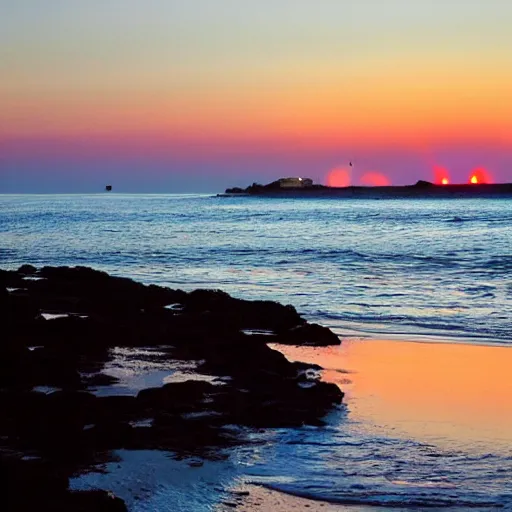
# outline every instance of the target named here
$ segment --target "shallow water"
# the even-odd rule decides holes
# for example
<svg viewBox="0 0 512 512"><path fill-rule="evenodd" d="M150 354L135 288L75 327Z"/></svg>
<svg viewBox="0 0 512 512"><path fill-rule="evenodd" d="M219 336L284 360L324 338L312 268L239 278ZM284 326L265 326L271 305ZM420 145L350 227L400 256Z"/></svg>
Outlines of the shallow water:
<svg viewBox="0 0 512 512"><path fill-rule="evenodd" d="M330 416L328 428L286 433L276 448L276 455L261 470L256 469L256 482L260 474L276 489L336 502L374 505L438 507L456 506L479 507L512 507L512 383L508 374L512 364L512 351L506 347L371 340L347 340L342 346L318 349L303 347L280 347L289 359L310 361L324 366L324 378L341 386L346 392L346 409ZM289 466L302 468L291 476ZM290 481L273 480L286 475Z"/></svg>
<svg viewBox="0 0 512 512"><path fill-rule="evenodd" d="M310 361L325 366L325 379L339 384L347 393L345 405L329 414L326 427L310 427L261 431L239 429L253 442L225 452L226 460L199 462L193 459L179 462L159 452L117 452L120 460L106 466L110 473L90 474L72 481L75 488L99 487L110 489L127 501L132 511L162 510L205 511L222 509L223 502L238 503L230 491L248 483L261 485L294 495L336 504L354 505L356 512L362 507L374 506L404 510L467 510L512 509L512 412L509 407L512 387L507 370L512 364L512 353L509 348L488 346L413 343L400 341L350 340L340 347L316 348L280 347L288 358ZM162 369L148 369L148 375L159 376ZM437 369L430 365L440 360ZM118 358L117 365L121 366L124 359Z"/></svg>

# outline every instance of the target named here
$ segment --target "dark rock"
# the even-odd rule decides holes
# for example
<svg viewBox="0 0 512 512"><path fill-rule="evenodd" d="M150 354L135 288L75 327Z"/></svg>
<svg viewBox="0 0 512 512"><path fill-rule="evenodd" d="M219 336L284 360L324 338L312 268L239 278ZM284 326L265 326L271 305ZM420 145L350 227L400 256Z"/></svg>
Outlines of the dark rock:
<svg viewBox="0 0 512 512"><path fill-rule="evenodd" d="M284 306L278 303L270 301L246 301L230 297L227 293L217 290L196 290L188 294L184 301L184 313L208 312L214 314L217 324L227 325L234 329L251 329L284 330L305 323L292 305Z"/></svg>
<svg viewBox="0 0 512 512"><path fill-rule="evenodd" d="M34 321L39 314L39 309L36 301L26 292L19 292L17 293L10 293L5 299L4 308L5 308L4 312L7 323L4 327L10 330L16 330L20 325L29 324Z"/></svg>
<svg viewBox="0 0 512 512"><path fill-rule="evenodd" d="M434 185L433 183L423 180L418 180L413 186L413 187L420 188L426 188L433 187Z"/></svg>
<svg viewBox="0 0 512 512"><path fill-rule="evenodd" d="M140 407L135 397L131 396L115 396L96 397L94 404L94 416L90 421L103 423L117 421L128 421L137 418Z"/></svg>
<svg viewBox="0 0 512 512"><path fill-rule="evenodd" d="M109 492L101 490L87 491L68 491L68 478L54 466L43 460L23 461L15 454L0 453L0 509L6 512L22 512L40 510L50 510L54 512L66 512L70 511L79 512L128 512L124 502Z"/></svg>
<svg viewBox="0 0 512 512"><path fill-rule="evenodd" d="M185 412L196 409L198 403L205 398L210 393L215 392L215 386L207 382L190 380L184 382L167 384L159 388L148 388L140 391L137 396L137 401L145 411L158 411L156 410Z"/></svg>
<svg viewBox="0 0 512 512"><path fill-rule="evenodd" d="M15 271L8 271L0 269L0 287L20 288L24 287L25 283L23 279L24 276Z"/></svg>
<svg viewBox="0 0 512 512"><path fill-rule="evenodd" d="M133 441L135 430L129 423L120 421L107 422L95 424L83 431L81 438L83 444L97 451L103 451L115 449L129 448L133 446ZM152 446L142 445L136 448L146 448L150 449Z"/></svg>
<svg viewBox="0 0 512 512"><path fill-rule="evenodd" d="M37 268L33 266L28 264L23 264L25 265L20 266L18 270L16 271L20 274L27 275L31 276L37 274Z"/></svg>
<svg viewBox="0 0 512 512"><path fill-rule="evenodd" d="M256 375L278 375L286 378L295 377L297 373L292 364L288 362L284 355L277 351L272 349L252 336L239 334L228 342L221 340L203 347L204 363L199 367L200 371L217 375L225 375L236 376L239 380L257 383Z"/></svg>
<svg viewBox="0 0 512 512"><path fill-rule="evenodd" d="M56 508L61 498L66 495L68 484L68 478L49 463L41 460L22 461L18 454L12 453L0 452L0 509L4 511L53 510L63 510Z"/></svg>
<svg viewBox="0 0 512 512"><path fill-rule="evenodd" d="M82 376L82 380L87 388L105 386L116 384L120 380L112 376L101 373L94 373L89 376Z"/></svg>
<svg viewBox="0 0 512 512"><path fill-rule="evenodd" d="M0 482L8 510L47 508L54 510L125 510L125 504L102 491L87 493L70 492L67 488L68 476L110 459L109 451L116 449L155 449L171 451L178 457L221 457L225 448L244 442L243 435L224 428L229 424L265 428L323 424L322 417L344 397L336 386L319 381L318 366L289 362L284 355L268 346L268 342L324 346L340 343L338 337L327 328L306 322L293 307L270 301L247 301L234 298L219 290L197 290L190 293L142 284L83 267L45 267L39 270L25 265L18 272L0 271L0 300L3 334L0 343L0 430L3 447L19 455L4 457L0 451ZM101 372L116 347L152 347L158 349L138 356L146 364L158 363L158 369L181 360L198 362L198 372L217 377L216 384L198 380L190 380L142 390L135 396L96 396L86 391L92 386L108 386L117 380ZM36 385L59 389L48 394L32 391ZM40 312L68 315L64 318L45 320ZM33 461L21 461L21 453L36 457ZM24 276L36 274L43 279L23 280ZM24 288L10 294L5 287ZM273 336L258 334L259 330L272 332ZM35 491L23 494L23 488ZM165 308L174 303L180 307ZM131 351L125 350L127 361Z"/></svg>
<svg viewBox="0 0 512 512"><path fill-rule="evenodd" d="M326 327L315 324L303 324L280 334L278 338L274 341L277 343L297 345L316 346L322 346L337 345L341 344L339 337Z"/></svg>
<svg viewBox="0 0 512 512"><path fill-rule="evenodd" d="M127 512L127 508L124 501L114 495L110 492L102 490L94 490L92 491L72 491L66 498L67 510L75 512Z"/></svg>
<svg viewBox="0 0 512 512"><path fill-rule="evenodd" d="M43 267L40 272L41 276L48 279L34 282L33 286L34 290L42 301L47 303L48 299L54 299L59 296L69 301L70 311L82 313L98 313L110 315L115 315L139 312L143 309L159 307L178 302L184 296L184 292L171 290L156 286L146 286L126 278L112 277L105 273L85 267ZM75 298L79 300L69 300Z"/></svg>

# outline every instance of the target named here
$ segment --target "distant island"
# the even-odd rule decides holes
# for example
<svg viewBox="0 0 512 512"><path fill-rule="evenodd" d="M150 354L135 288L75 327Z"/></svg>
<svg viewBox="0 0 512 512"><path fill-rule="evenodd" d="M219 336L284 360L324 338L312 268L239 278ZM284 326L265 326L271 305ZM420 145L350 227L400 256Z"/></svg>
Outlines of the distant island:
<svg viewBox="0 0 512 512"><path fill-rule="evenodd" d="M314 183L310 178L290 177L282 178L265 185L255 183L245 188L234 187L226 189L225 193L218 195L226 197L241 195L275 197L329 197L352 198L398 198L417 197L421 198L430 197L442 198L465 197L512 197L512 183L489 184L485 183L452 184L442 185L435 184L428 181L420 180L413 185L397 186L361 186L333 187Z"/></svg>

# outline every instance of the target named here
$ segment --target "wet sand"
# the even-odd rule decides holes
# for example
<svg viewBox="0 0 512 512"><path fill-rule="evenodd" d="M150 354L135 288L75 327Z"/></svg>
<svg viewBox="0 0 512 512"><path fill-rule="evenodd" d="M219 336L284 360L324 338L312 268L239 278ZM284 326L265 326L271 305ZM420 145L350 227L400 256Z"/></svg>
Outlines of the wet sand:
<svg viewBox="0 0 512 512"><path fill-rule="evenodd" d="M234 510L238 512L280 512L297 511L320 512L411 512L412 508L354 505L345 505L318 501L290 495L260 486L248 484L237 488L237 492L244 493L249 493L241 502L241 498L221 504L214 512L226 512ZM472 512L476 509L472 509L465 507L450 507L448 512ZM423 508L414 508L414 510L426 510ZM438 510L440 509L429 508L428 510Z"/></svg>
<svg viewBox="0 0 512 512"><path fill-rule="evenodd" d="M289 359L316 363L324 368L323 379L337 383L346 394L345 401L352 419L364 423L366 427L378 433L411 438L449 449L459 448L477 453L505 452L512 456L512 408L510 404L512 393L512 381L509 374L512 363L512 349L507 347L475 345L460 343L435 343L377 340L345 339L340 347L317 348L277 346ZM256 510L278 512L290 510L303 510L331 512L368 512L376 507L332 504L301 498L253 485L243 485L236 490L249 492L242 504L238 501L236 510L244 511ZM220 510L228 510L230 505L223 505ZM388 510L379 506L378 511Z"/></svg>
<svg viewBox="0 0 512 512"><path fill-rule="evenodd" d="M360 339L347 339L338 347L319 349L304 347L278 347L289 359L313 362L324 368L323 379L338 384L346 394L344 399L352 419L365 422L369 427L384 433L393 431L393 435L402 435L418 440L432 443L442 447L460 445L481 452L500 450L512 450L512 381L509 373L512 366L512 351L510 347L448 342L418 342Z"/></svg>
<svg viewBox="0 0 512 512"><path fill-rule="evenodd" d="M317 501L294 496L273 490L260 486L247 484L237 488L237 493L249 493L242 502L238 499L221 504L216 510L216 512L225 512L229 510L236 510L239 512L265 511L280 512L306 510L310 512L371 512L376 508L360 506L348 506ZM379 507L380 512L387 512L388 509ZM394 512L401 512L401 509L394 508Z"/></svg>

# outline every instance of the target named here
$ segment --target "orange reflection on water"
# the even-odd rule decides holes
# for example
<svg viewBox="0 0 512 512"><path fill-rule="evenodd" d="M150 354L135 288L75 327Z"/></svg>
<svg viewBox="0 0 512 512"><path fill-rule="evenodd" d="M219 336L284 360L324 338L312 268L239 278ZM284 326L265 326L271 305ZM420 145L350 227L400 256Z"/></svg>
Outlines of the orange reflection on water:
<svg viewBox="0 0 512 512"><path fill-rule="evenodd" d="M325 368L324 379L338 384L346 393L346 400L352 418L366 422L389 434L401 433L423 441L432 442L451 447L460 442L477 450L495 450L498 444L512 450L512 380L509 375L512 364L512 348L503 347L440 343L421 343L375 340L345 340L341 347L318 349L295 347L278 347L289 359L315 362Z"/></svg>
<svg viewBox="0 0 512 512"><path fill-rule="evenodd" d="M480 184L493 183L493 179L489 172L484 168L478 168L473 170L470 176L469 180L471 184Z"/></svg>

